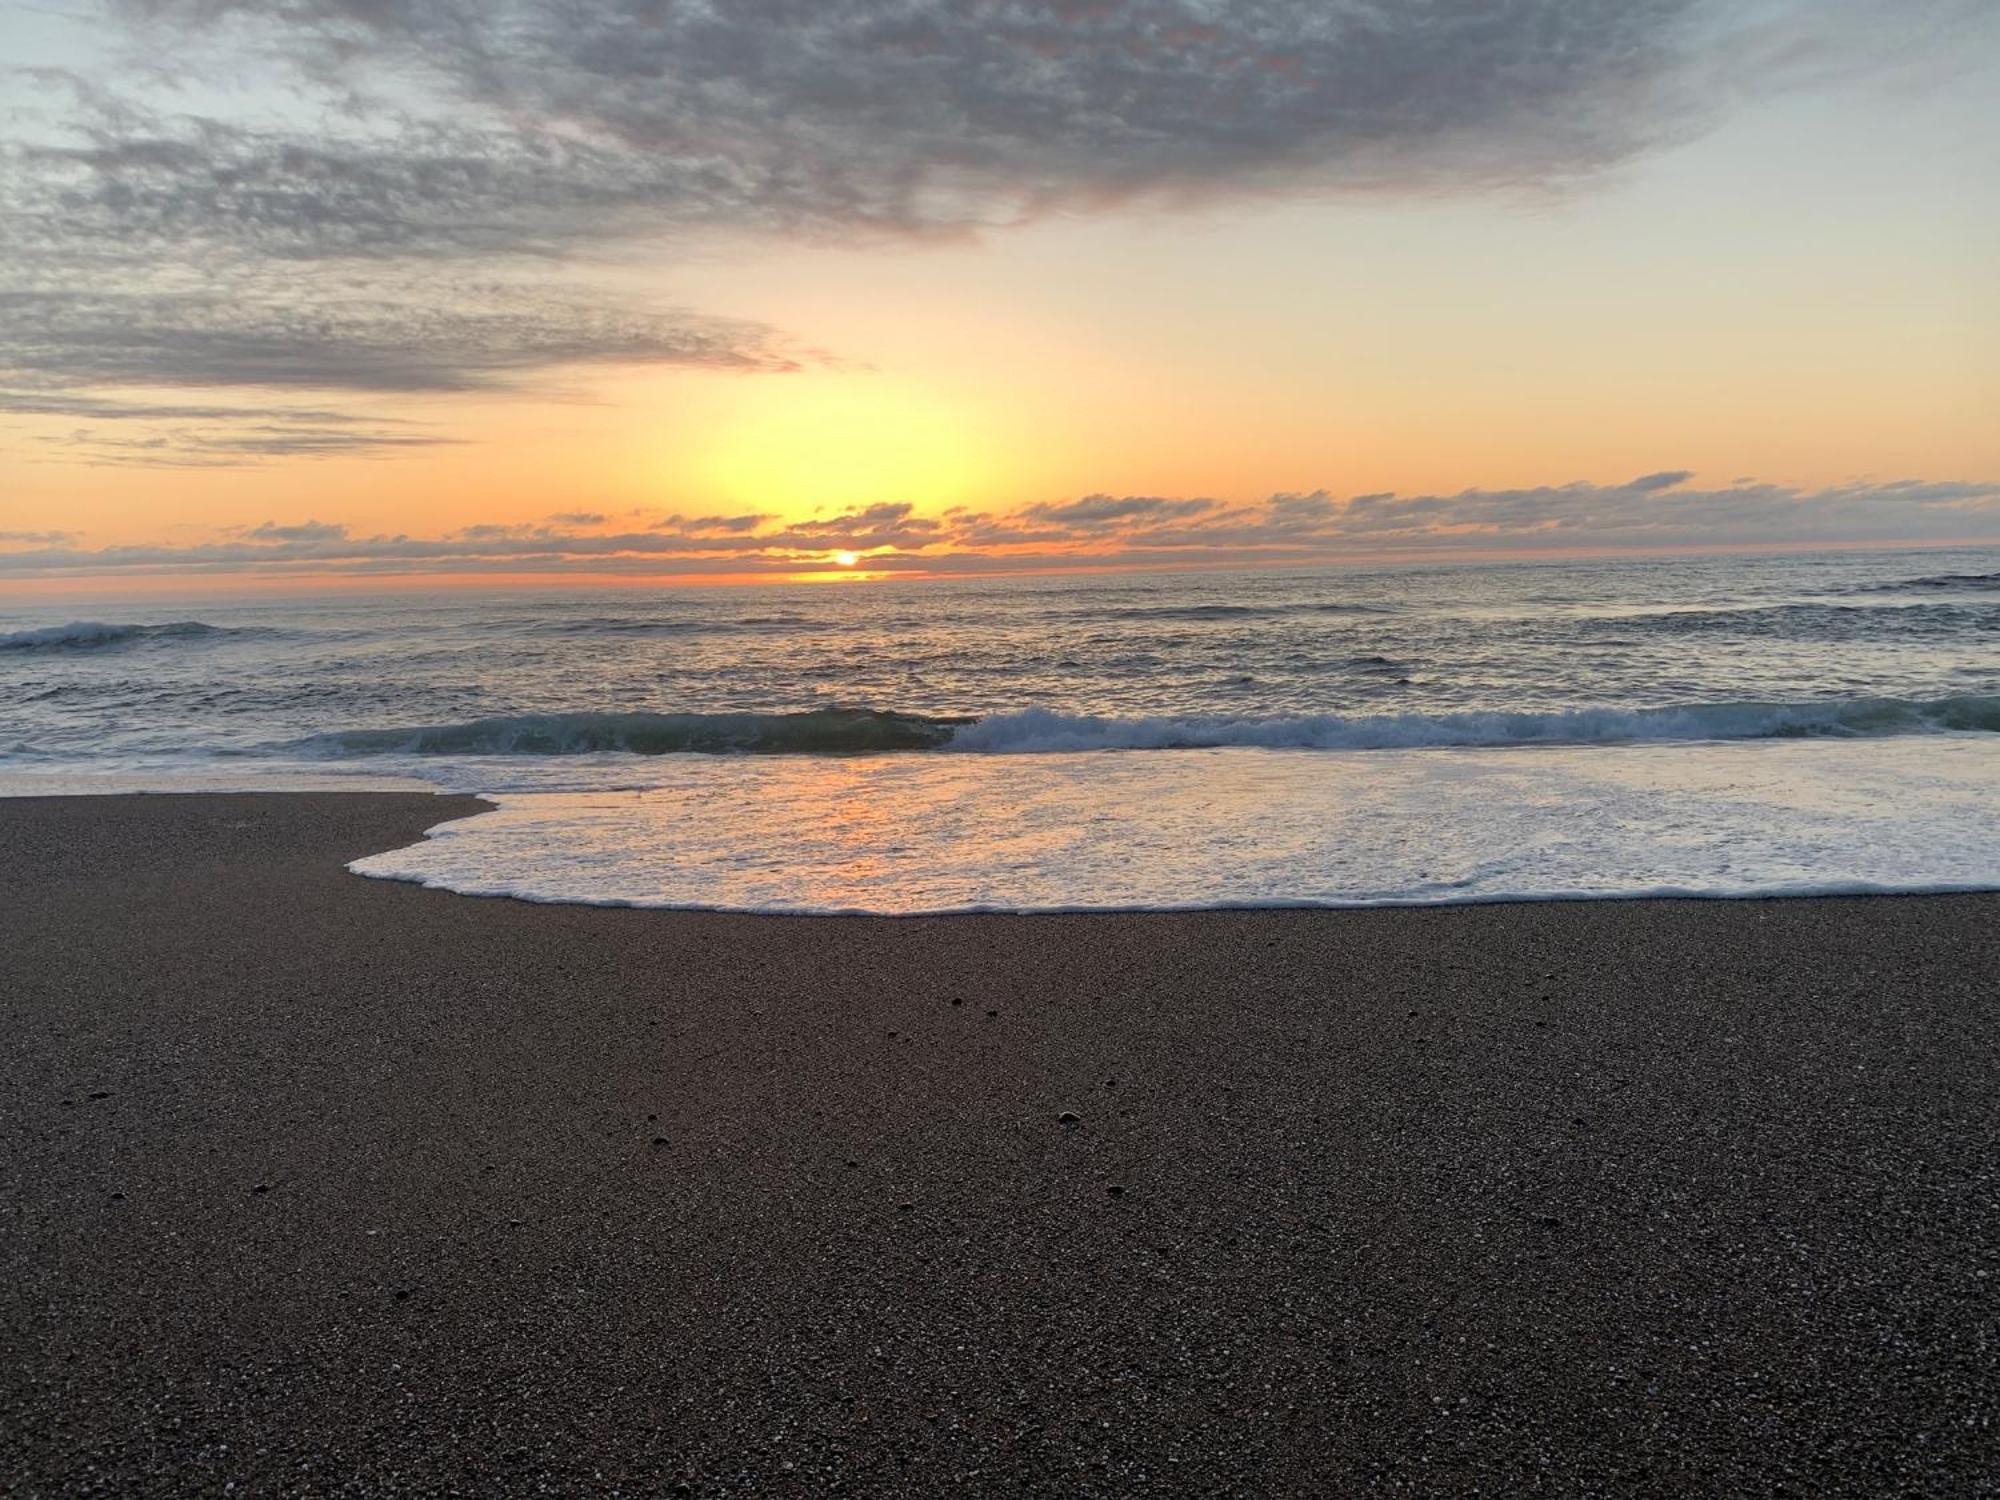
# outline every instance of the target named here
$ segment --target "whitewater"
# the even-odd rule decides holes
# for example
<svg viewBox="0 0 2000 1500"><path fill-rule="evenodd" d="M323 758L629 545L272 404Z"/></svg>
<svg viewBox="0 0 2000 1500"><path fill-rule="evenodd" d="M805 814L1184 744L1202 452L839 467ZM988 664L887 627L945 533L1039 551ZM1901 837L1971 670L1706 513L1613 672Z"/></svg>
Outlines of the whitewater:
<svg viewBox="0 0 2000 1500"><path fill-rule="evenodd" d="M1416 903L1664 894L1725 896L2000 888L2000 548L1810 555L692 589L374 591L209 599L177 594L167 606L0 605L0 791L410 786L478 792L497 809L355 864L360 873L522 899L817 913Z"/></svg>

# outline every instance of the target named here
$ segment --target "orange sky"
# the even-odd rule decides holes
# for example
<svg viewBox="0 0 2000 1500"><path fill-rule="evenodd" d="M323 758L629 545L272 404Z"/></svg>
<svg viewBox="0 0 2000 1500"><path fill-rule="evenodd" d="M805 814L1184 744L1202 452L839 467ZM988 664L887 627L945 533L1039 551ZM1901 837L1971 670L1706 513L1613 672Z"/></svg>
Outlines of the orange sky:
<svg viewBox="0 0 2000 1500"><path fill-rule="evenodd" d="M1287 494L1443 496L1574 484L1613 487L1658 470L1688 471L1705 494L1757 481L1796 495L1915 479L1978 486L2000 477L2000 193L1983 72L1917 96L1857 83L1772 100L1559 193L1213 194L1192 205L1063 210L1022 226L940 237L713 234L623 241L576 269L603 297L682 307L775 330L796 369L747 372L662 363L547 365L485 395L123 385L104 389L121 402L329 405L416 445L315 456L232 454L194 468L156 461L202 423L92 423L70 415L0 414L1 557L37 548L198 547L270 522L336 524L350 536L449 537L468 527L551 526L598 534L650 528L663 517L762 515L781 525L900 503L922 518L1018 512L1093 495L1207 498L1228 509ZM1626 524L1541 539L1548 549L2000 536L2000 511L1971 491L1912 516L1903 533L1878 515L1860 529L1789 500L1755 527L1646 537ZM1089 532L1012 548L1061 556L1118 552L1123 543ZM1478 552L1483 534L1440 516L1433 541ZM1370 550L1351 528L1322 550L1331 558ZM1496 548L1516 554L1535 539L1514 533Z"/></svg>

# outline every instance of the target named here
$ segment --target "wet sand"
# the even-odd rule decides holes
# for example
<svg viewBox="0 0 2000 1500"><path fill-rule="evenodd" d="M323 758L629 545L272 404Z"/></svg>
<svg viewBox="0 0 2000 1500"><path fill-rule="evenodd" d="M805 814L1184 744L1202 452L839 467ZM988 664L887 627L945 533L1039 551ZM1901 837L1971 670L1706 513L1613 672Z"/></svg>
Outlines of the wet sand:
<svg viewBox="0 0 2000 1500"><path fill-rule="evenodd" d="M469 899L346 875L340 866L478 804L419 796L318 794L0 800L0 1491L23 1494L688 1492L698 1494L1993 1494L2000 1460L2000 897L1605 903L1389 911L827 920L603 910Z"/></svg>

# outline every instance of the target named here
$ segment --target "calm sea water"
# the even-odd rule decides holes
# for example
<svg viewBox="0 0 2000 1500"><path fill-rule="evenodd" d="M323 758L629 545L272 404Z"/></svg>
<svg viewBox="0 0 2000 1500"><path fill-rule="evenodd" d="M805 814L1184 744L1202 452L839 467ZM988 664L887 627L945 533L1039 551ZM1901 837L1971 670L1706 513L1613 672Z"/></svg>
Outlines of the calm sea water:
<svg viewBox="0 0 2000 1500"><path fill-rule="evenodd" d="M496 796L503 810L362 864L365 872L529 898L820 911L1434 901L1673 891L1705 893L2000 887L2000 549L1865 554L738 588L285 596L101 607L0 605L0 776L10 786L137 785L190 776L269 786L388 775Z"/></svg>

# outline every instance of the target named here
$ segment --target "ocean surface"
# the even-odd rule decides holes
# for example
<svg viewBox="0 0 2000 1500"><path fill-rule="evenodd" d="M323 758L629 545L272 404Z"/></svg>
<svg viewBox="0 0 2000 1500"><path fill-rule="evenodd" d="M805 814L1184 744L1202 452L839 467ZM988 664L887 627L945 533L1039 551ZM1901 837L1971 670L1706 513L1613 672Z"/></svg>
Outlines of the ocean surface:
<svg viewBox="0 0 2000 1500"><path fill-rule="evenodd" d="M403 781L490 795L500 810L357 863L361 873L527 899L811 912L1382 904L1678 893L1716 895L2000 888L2000 548L1811 555L735 587L158 597L114 606L0 600L0 786L15 793L157 786L357 787Z"/></svg>

